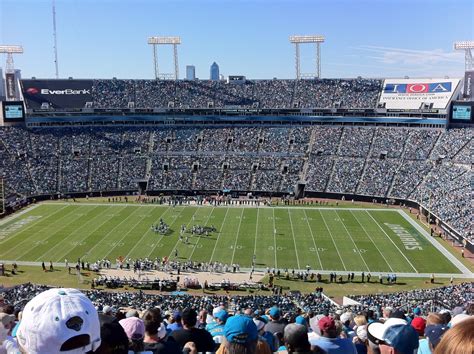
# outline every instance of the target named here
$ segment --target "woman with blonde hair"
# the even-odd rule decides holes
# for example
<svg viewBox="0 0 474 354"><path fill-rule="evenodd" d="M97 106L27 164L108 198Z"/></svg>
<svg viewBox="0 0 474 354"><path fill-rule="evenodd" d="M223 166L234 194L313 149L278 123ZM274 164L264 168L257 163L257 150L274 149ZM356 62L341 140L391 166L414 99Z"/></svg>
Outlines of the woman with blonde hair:
<svg viewBox="0 0 474 354"><path fill-rule="evenodd" d="M434 354L470 354L474 353L474 317L470 317L472 318L462 321L462 324L455 326L447 331L443 336L441 340L435 349Z"/></svg>

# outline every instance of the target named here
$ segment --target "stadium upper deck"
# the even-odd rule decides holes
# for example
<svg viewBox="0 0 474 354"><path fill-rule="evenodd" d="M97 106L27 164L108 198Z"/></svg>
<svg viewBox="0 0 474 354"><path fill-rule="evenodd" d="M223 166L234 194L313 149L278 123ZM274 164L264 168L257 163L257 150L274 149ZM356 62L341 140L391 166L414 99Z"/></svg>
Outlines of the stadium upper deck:
<svg viewBox="0 0 474 354"><path fill-rule="evenodd" d="M184 80L171 81L155 80L27 80L21 80L21 91L30 114L37 112L63 112L80 111L84 113L92 113L110 109L131 111L140 110L146 113L159 113L169 110L208 110L231 109L247 110L248 113L265 115L279 110L286 111L291 110L295 113L311 114L318 110L322 113L340 113L349 110L354 110L358 113L375 112L379 114L389 111L421 111L441 114L445 113L450 100L458 94L460 87L460 79L389 79L385 80L356 78L352 79L286 80L246 80L238 83L232 82L201 80L190 81Z"/></svg>

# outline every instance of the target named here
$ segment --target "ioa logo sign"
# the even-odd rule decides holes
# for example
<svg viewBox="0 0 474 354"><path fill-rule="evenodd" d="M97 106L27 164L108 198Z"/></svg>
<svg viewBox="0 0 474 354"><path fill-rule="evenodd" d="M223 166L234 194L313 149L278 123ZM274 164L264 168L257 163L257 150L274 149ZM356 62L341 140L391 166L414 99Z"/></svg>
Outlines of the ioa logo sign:
<svg viewBox="0 0 474 354"><path fill-rule="evenodd" d="M384 88L383 92L388 94L393 93L407 93L411 94L422 93L444 93L451 92L451 82L439 82L437 83L415 83L411 84L391 83L387 83Z"/></svg>
<svg viewBox="0 0 474 354"><path fill-rule="evenodd" d="M77 90L71 89L58 90L42 89L38 89L33 87L27 89L26 92L27 93L31 95L35 95L39 93L42 95L81 95L90 94L90 89L81 89Z"/></svg>

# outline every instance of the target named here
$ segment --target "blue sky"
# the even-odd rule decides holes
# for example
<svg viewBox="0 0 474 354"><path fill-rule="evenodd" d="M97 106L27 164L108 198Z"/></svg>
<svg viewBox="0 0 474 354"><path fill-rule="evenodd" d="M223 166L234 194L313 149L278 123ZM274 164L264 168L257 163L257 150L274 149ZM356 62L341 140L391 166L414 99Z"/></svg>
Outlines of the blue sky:
<svg viewBox="0 0 474 354"><path fill-rule="evenodd" d="M181 35L182 43L179 48L180 77L185 76L185 65L196 65L197 78L209 78L209 66L216 60L223 75L242 74L250 78L295 78L294 49L287 39L291 34L324 34L327 40L322 46L322 77L402 77L406 75L416 77L463 76L464 56L452 50L453 41L474 39L474 1L470 0L327 0L323 1L285 0L114 0L56 0L59 70L61 77L90 78L153 78L152 51L146 42L148 35ZM51 0L0 0L0 44L22 44L26 53L15 58L15 67L22 69L23 77L54 77ZM302 72L314 71L314 47L308 45L301 48ZM159 51L160 72L172 72L172 52L170 46ZM4 66L6 56L1 56L0 66Z"/></svg>

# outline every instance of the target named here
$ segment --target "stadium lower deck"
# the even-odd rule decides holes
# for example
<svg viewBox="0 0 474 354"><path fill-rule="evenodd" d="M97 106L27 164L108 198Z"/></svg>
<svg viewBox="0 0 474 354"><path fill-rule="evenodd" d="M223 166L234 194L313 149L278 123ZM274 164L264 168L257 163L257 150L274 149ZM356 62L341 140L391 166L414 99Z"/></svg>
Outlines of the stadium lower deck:
<svg viewBox="0 0 474 354"><path fill-rule="evenodd" d="M230 206L165 205L114 203L80 203L52 202L35 205L0 222L0 260L30 264L75 262L78 258L91 264L102 259L110 259L114 264L116 259L166 259L183 262L189 261L227 264L230 269L234 263L244 268L250 268L253 262L255 269L305 270L309 267L312 271L324 273L333 272L397 273L401 276L427 277L432 273L443 276L472 277L472 273L447 251L402 210L390 208L310 207L261 206L257 207L236 205ZM155 227L161 220L166 226L165 232L157 232ZM198 234L198 228L209 227L210 231Z"/></svg>

